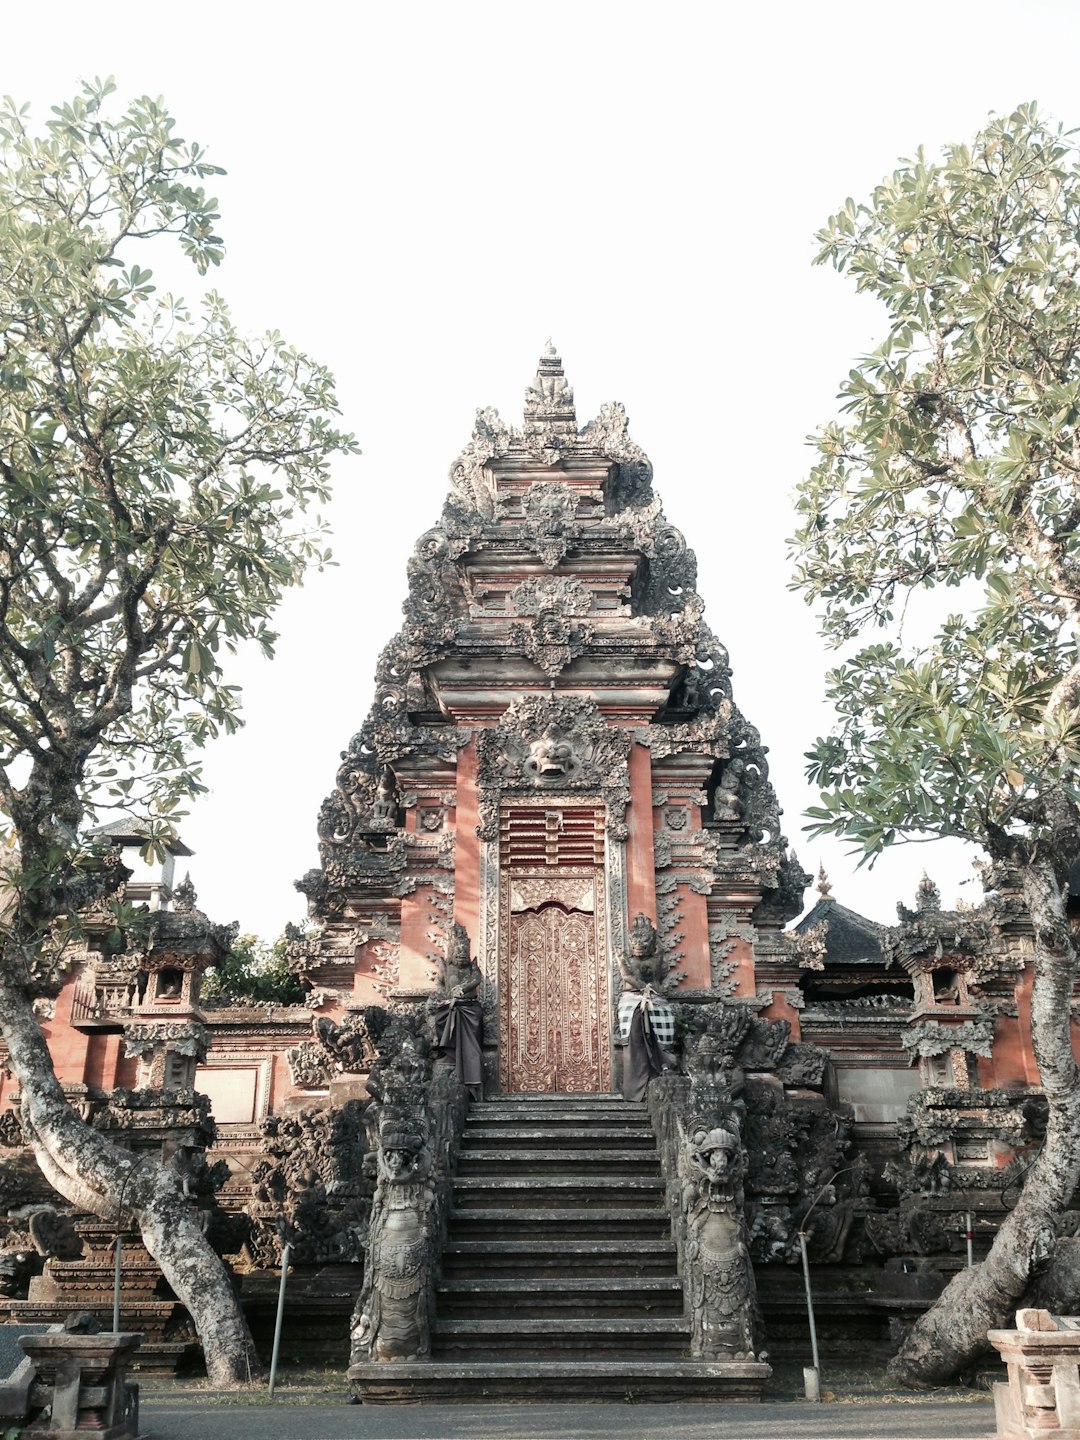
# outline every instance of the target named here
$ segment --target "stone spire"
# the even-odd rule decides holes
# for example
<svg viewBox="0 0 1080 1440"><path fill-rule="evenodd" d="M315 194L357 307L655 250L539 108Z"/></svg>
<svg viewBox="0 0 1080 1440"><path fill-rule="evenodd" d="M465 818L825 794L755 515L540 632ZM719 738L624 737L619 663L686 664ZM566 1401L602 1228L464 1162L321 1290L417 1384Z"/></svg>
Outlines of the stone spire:
<svg viewBox="0 0 1080 1440"><path fill-rule="evenodd" d="M832 887L824 868L823 864L819 864L819 870L817 880L817 890L823 899L832 898Z"/></svg>
<svg viewBox="0 0 1080 1440"><path fill-rule="evenodd" d="M573 391L566 380L561 361L550 338L539 360L535 380L525 389L524 420L527 429L532 426L543 426L561 433L576 435L577 425Z"/></svg>

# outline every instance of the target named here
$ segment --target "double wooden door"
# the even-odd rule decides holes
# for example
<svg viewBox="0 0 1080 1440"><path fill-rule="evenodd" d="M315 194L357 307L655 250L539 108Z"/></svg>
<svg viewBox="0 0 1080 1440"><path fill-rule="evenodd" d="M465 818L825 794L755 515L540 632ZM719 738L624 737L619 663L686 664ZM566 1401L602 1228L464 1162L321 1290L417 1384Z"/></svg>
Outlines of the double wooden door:
<svg viewBox="0 0 1080 1440"><path fill-rule="evenodd" d="M607 983L596 911L568 910L555 901L510 915L504 971L500 978L502 1090L513 1092L602 1092L610 1089L610 1044Z"/></svg>
<svg viewBox="0 0 1080 1440"><path fill-rule="evenodd" d="M500 874L498 972L501 1089L505 1092L607 1092L611 1087L611 1000L607 949L604 814L601 805L559 802L542 807L509 803L500 815Z"/></svg>

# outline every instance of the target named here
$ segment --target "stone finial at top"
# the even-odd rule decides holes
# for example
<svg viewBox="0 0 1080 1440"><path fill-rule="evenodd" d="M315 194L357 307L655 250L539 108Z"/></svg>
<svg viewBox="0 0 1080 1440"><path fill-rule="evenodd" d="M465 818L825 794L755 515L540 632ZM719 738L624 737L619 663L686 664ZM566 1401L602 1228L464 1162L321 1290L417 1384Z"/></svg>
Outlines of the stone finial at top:
<svg viewBox="0 0 1080 1440"><path fill-rule="evenodd" d="M916 907L918 912L933 911L939 911L941 907L941 898L939 888L924 870L924 872L916 891Z"/></svg>
<svg viewBox="0 0 1080 1440"><path fill-rule="evenodd" d="M184 879L175 888L173 892L173 907L176 914L192 914L196 911L197 895L188 872Z"/></svg>
<svg viewBox="0 0 1080 1440"><path fill-rule="evenodd" d="M819 869L816 888L822 899L828 898L832 898L832 887L824 868L823 864L819 864Z"/></svg>
<svg viewBox="0 0 1080 1440"><path fill-rule="evenodd" d="M526 425L546 425L576 435L577 425L573 391L566 380L561 360L550 338L539 360L535 379L525 390L524 418Z"/></svg>

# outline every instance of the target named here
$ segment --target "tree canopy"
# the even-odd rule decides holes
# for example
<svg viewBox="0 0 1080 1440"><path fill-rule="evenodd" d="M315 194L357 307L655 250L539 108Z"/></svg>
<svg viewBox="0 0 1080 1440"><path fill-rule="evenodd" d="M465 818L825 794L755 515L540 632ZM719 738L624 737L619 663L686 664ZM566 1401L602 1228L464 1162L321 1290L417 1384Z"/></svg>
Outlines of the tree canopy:
<svg viewBox="0 0 1080 1440"><path fill-rule="evenodd" d="M1080 955L1066 912L1069 869L1080 853L1080 159L1071 136L1026 104L932 161L921 151L882 183L865 205L848 200L820 234L819 262L830 262L884 307L886 339L852 368L841 389L842 417L811 437L817 463L799 488L796 583L821 610L824 634L846 653L827 681L838 724L807 756L823 801L810 811L812 833L846 835L871 859L896 842L952 835L978 843L990 855L990 881L1020 886L1033 930L1030 1038L1049 1112L1045 1142L983 1265L961 1272L908 1335L893 1365L900 1378L922 1382L946 1380L978 1355L988 1328L1004 1322L1055 1244L1055 1225L1080 1180L1080 1077L1072 1046L1071 1010Z"/></svg>
<svg viewBox="0 0 1080 1440"><path fill-rule="evenodd" d="M226 682L221 662L243 640L273 650L272 612L284 589L329 555L311 507L326 499L330 458L354 444L331 423L336 406L331 375L272 332L252 341L237 332L222 297L212 291L195 307L157 291L141 252L157 253L170 238L202 273L222 259L216 204L202 183L221 173L198 146L181 140L161 101L139 98L118 116L107 113L111 83L95 82L69 103L55 108L42 134L9 99L0 108L0 646L0 802L31 865L36 837L65 849L88 807L114 805L162 817L199 786L193 748L237 723L238 691Z"/></svg>
<svg viewBox="0 0 1080 1440"><path fill-rule="evenodd" d="M830 262L886 307L887 337L852 369L840 391L844 416L812 438L818 462L800 488L797 585L822 608L824 633L840 646L881 628L882 637L852 650L829 677L829 695L840 717L836 733L816 743L809 774L827 793L812 814L815 832L849 835L872 856L899 839L946 834L993 845L999 853L1059 840L1078 797L1080 665L1077 649L1080 594L1080 165L1072 139L1027 104L933 162L921 151L878 187L868 205L848 200L820 234L819 262ZM939 591L936 606L911 602L914 591Z"/></svg>
<svg viewBox="0 0 1080 1440"><path fill-rule="evenodd" d="M116 1147L77 1118L65 1099L31 1006L35 989L58 978L41 956L116 877L87 836L88 824L114 805L147 824L150 849L166 836L179 804L199 788L198 746L238 723L238 691L227 680L223 662L244 641L273 651L272 613L284 590L329 557L316 508L327 496L331 458L356 447L335 425L336 401L330 373L272 332L253 340L239 333L218 293L190 306L156 290L148 259L180 250L201 273L222 260L216 203L204 185L220 172L198 145L182 140L162 102L141 97L121 110L111 103L112 82L93 82L38 129L10 99L0 103L0 823L10 844L0 916L0 1027L22 1096L22 1123L46 1178L75 1205L111 1219L134 1214L147 1247L196 1322L211 1377L247 1379L254 1352L233 1288L171 1173Z"/></svg>

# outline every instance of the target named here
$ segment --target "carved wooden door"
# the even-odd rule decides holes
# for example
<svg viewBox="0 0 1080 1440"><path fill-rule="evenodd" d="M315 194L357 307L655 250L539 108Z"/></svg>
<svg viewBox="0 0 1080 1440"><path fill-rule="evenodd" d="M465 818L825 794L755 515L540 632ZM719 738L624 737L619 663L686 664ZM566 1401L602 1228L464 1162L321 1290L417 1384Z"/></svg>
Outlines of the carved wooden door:
<svg viewBox="0 0 1080 1440"><path fill-rule="evenodd" d="M606 943L603 811L594 804L563 805L542 807L507 805L500 818L499 976L500 1086L504 1092L603 1092L610 1089L610 991Z"/></svg>
<svg viewBox="0 0 1080 1440"><path fill-rule="evenodd" d="M595 913L565 910L556 903L510 916L505 1017L503 1029L504 1090L522 1092L600 1092L609 1089L607 982L600 963Z"/></svg>

